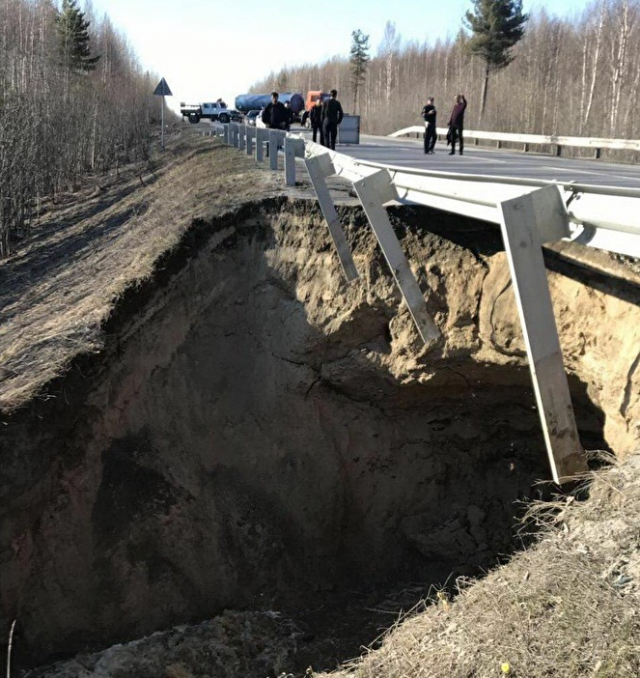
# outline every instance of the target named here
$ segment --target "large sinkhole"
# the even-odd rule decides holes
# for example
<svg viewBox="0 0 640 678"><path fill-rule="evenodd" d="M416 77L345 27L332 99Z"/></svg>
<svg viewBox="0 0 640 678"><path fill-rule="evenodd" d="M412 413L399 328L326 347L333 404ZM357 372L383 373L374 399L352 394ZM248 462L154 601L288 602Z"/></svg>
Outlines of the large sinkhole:
<svg viewBox="0 0 640 678"><path fill-rule="evenodd" d="M361 280L346 284L319 212L313 203L276 200L253 204L212 223L197 223L149 284L128 294L109 323L106 352L79 365L56 387L62 397L34 404L4 437L15 454L3 471L10 518L5 521L1 581L4 619L20 618L24 654L33 662L131 639L174 625L208 619L225 609L281 609L293 614L321 601L409 581L443 585L451 575L476 574L521 546L515 523L520 501L546 491L535 482L551 478L499 231L489 225L418 208L393 208L390 215L445 343L430 352L423 347L362 213L353 206L340 210ZM623 449L638 433L627 424L638 408L634 355L611 331L611 320L639 303L637 289L627 285L625 298L612 293L605 276L593 277L564 254L548 253L549 278L582 441L587 449ZM47 428L38 412L48 406ZM353 651L372 637L357 637Z"/></svg>

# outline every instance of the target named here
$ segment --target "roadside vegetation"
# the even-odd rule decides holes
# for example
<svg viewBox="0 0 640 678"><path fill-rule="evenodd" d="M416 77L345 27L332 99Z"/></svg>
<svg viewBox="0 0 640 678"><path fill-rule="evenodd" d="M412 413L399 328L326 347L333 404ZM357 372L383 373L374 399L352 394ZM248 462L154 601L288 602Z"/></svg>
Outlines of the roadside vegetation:
<svg viewBox="0 0 640 678"><path fill-rule="evenodd" d="M32 237L16 255L0 261L0 317L3 321L0 337L0 412L14 411L37 394L43 385L66 371L71 360L79 354L100 351L104 342L103 325L110 316L116 303L129 287L138 287L152 276L159 259L175 248L184 234L193 224L219 211L232 210L259 187L266 194L273 191L275 178L232 149L181 129L168 137L166 151L153 159L153 171L141 173L137 162L123 166L118 175L92 177L77 192L60 194L57 203L46 202ZM225 168L224 174L218 173L221 163Z"/></svg>
<svg viewBox="0 0 640 678"><path fill-rule="evenodd" d="M143 71L126 40L115 30L107 16L99 19L79 10L75 0L63 0L60 7L51 0L5 0L0 11L0 182L0 257L10 254L18 240L27 237L45 199L56 200L60 193L79 186L85 174L115 170L122 163L147 160L149 131L158 102L153 100L154 76Z"/></svg>
<svg viewBox="0 0 640 678"><path fill-rule="evenodd" d="M345 56L337 56L324 63L281 69L255 84L251 91L301 91L336 88L346 112L362 115L362 131L374 134L385 134L421 122L419 115L428 95L436 98L439 125L445 126L456 94L463 92L469 101L465 122L468 128L503 132L625 138L640 138L640 119L636 113L640 102L640 3L636 0L592 0L572 16L560 19L540 9L532 9L521 39L514 40L506 51L492 49L487 52L486 43L473 32L473 23L461 16L459 34L444 39L427 34L423 42L405 40L391 21L387 23L383 38L367 65L366 77L354 79L352 63L347 55L349 35L345 32ZM481 16L491 3L469 1L469 8ZM516 17L519 3L502 3L511 5ZM486 96L486 111L481 115L484 92ZM490 71L491 85L487 90L487 78Z"/></svg>
<svg viewBox="0 0 640 678"><path fill-rule="evenodd" d="M576 493L553 502L534 503L528 510L529 523L541 527L539 542L481 580L459 580L450 592L439 591L390 629L375 649L333 674L333 678L485 678L502 675L514 678L630 678L640 675L640 551L637 544L640 527L640 454L593 474L588 483Z"/></svg>

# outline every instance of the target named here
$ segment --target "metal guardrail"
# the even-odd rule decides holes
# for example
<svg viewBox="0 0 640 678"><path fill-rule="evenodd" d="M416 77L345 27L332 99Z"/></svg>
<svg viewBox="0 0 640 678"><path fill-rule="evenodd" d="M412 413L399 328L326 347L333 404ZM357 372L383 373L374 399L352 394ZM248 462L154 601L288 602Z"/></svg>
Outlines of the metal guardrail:
<svg viewBox="0 0 640 678"><path fill-rule="evenodd" d="M531 145L551 145L556 147L556 155L560 157L563 146L593 149L595 153L595 158L600 158L602 149L640 151L640 140L576 137L566 136L504 133L468 130L464 130L465 139L476 140L495 141L499 149L502 143L515 143L522 144L526 153ZM396 138L414 133L418 135L424 132L424 126L412 126L397 131L387 136ZM437 135L446 136L448 128L437 128Z"/></svg>
<svg viewBox="0 0 640 678"><path fill-rule="evenodd" d="M295 157L313 157L327 153L337 175L351 182L357 181L381 170L388 172L394 187L394 200L403 203L417 203L498 224L500 220L499 203L548 186L557 186L563 199L571 232L570 238L578 243L617 253L640 258L640 189L584 184L568 181L525 179L516 177L463 174L407 168L360 160L327 149L306 139L300 135L277 130L258 129L237 123L226 125L214 122L215 133L224 138L225 142L236 146L240 143L251 155L255 144L256 159L262 160L264 143L275 144L275 149L285 149L286 138L291 140L296 149L289 151L289 162L285 161L289 185L295 184ZM277 158L271 155L271 167L276 168Z"/></svg>
<svg viewBox="0 0 640 678"><path fill-rule="evenodd" d="M328 176L340 176L352 184L419 333L429 349L441 342L440 330L428 313L423 295L383 206L392 202L421 204L500 225L525 341L542 428L554 481L562 483L585 472L587 468L577 431L547 279L542 250L543 244L563 239L640 258L640 189L633 189L508 177L466 175L393 166L359 160L315 144L298 135L275 130L258 129L234 123L227 125L213 123L214 134L261 161L267 145L271 169L278 169L278 151L283 148L286 184L296 184L296 158L302 158L316 193L346 279L350 281L358 279L359 275L326 182Z"/></svg>

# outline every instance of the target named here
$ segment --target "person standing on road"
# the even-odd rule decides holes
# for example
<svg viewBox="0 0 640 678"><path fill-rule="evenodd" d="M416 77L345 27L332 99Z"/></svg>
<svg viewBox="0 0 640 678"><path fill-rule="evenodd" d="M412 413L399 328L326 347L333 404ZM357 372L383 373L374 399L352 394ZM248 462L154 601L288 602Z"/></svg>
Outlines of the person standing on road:
<svg viewBox="0 0 640 678"><path fill-rule="evenodd" d="M342 122L344 115L342 107L340 103L337 99L337 90L333 89L330 92L330 99L324 102L322 112L322 124L324 140L324 145L330 149L335 150L338 127Z"/></svg>
<svg viewBox="0 0 640 678"><path fill-rule="evenodd" d="M430 153L433 154L437 136L436 129L436 120L437 112L435 106L433 97L429 97L427 100L427 104L423 107L421 115L425 122L424 145L424 153L426 154Z"/></svg>
<svg viewBox="0 0 640 678"><path fill-rule="evenodd" d="M286 115L285 122L285 127L284 127L286 131L290 131L291 124L293 121L293 112L289 102L285 102L284 106Z"/></svg>
<svg viewBox="0 0 640 678"><path fill-rule="evenodd" d="M322 127L323 123L322 121L323 105L322 99L319 97L315 103L311 108L309 112L309 117L313 133L312 141L316 144L318 133L320 140L319 144L324 145L324 136Z"/></svg>
<svg viewBox="0 0 640 678"><path fill-rule="evenodd" d="M464 115L467 105L466 97L462 94L458 94L455 98L455 102L452 111L448 125L449 127L448 138L451 144L451 150L449 155L455 155L455 149L456 141L459 140L459 154L463 155L464 142L463 137Z"/></svg>
<svg viewBox="0 0 640 678"><path fill-rule="evenodd" d="M286 129L288 118L288 114L284 105L278 100L279 96L278 92L272 92L272 100L264 109L262 113L262 120L266 127L272 129Z"/></svg>

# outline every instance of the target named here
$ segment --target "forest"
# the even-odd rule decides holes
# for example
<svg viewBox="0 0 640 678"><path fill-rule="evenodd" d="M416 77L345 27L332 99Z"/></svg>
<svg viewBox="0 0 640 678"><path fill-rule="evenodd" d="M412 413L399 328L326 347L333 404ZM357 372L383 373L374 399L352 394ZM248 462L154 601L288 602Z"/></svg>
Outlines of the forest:
<svg viewBox="0 0 640 678"><path fill-rule="evenodd" d="M74 0L63 0L60 7L51 0L2 0L0 7L0 257L10 254L15 243L28 235L45 199L55 200L61 192L74 187L87 172L108 172L120 164L147 158L150 125L161 111L151 95L158 79L143 70L131 48L106 17L98 18L80 10Z"/></svg>
<svg viewBox="0 0 640 678"><path fill-rule="evenodd" d="M490 131L640 139L640 119L637 113L640 102L640 2L636 0L593 0L573 17L556 17L542 10L532 12L526 23L523 36L511 50L511 64L492 73L489 82L485 114L480 116L485 64L469 50L471 34L460 19L460 30L455 37L422 42L403 39L392 20L386 23L383 40L370 54L360 92L355 92L353 62L348 58L349 40L345 31L345 55L335 57L325 63L288 67L272 73L252 87L253 92L327 90L335 87L346 112L360 115L362 131L374 134L386 134L421 122L420 112L428 96L435 96L439 126L446 126L455 94L464 93L469 103L465 119L465 127Z"/></svg>

